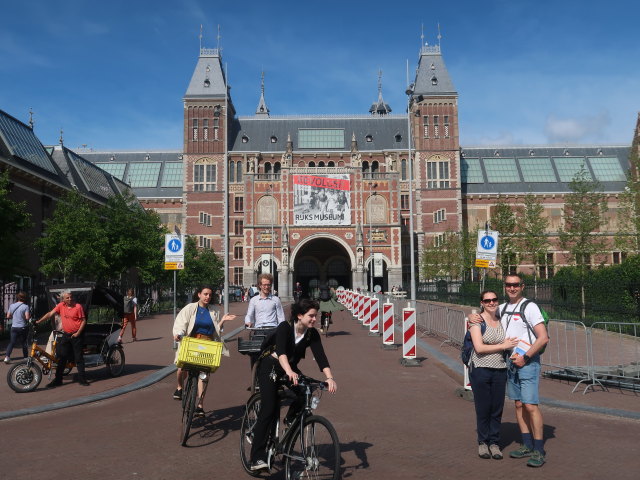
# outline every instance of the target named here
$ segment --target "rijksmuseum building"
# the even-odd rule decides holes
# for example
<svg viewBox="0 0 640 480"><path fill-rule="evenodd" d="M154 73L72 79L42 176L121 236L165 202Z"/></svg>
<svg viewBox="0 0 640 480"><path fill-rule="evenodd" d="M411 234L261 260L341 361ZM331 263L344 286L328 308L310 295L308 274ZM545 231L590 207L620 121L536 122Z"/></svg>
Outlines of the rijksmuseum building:
<svg viewBox="0 0 640 480"><path fill-rule="evenodd" d="M413 215L415 268L419 267L423 246L441 243L445 233L484 226L499 195L513 204L522 204L524 195L531 191L543 201L552 241L546 264L540 267L543 276L568 261L553 240L562 224L564 195L570 191L568 184L583 165L591 177L602 183L609 205L607 233L615 232L618 194L624 190L630 146L501 146L474 148L459 145L458 96L438 46L425 46L420 50L415 79L408 93L409 113L392 114L378 87L377 100L362 115L272 115L265 99L264 82L254 115L237 117L232 96L228 96L219 50L202 48L184 98L184 142L182 151L77 152L81 157L130 187L144 207L156 210L170 230L179 227L182 232L196 237L198 245L223 255L227 222L230 284L251 285L259 273L273 271L279 293L288 297L296 280L309 290L321 283L368 290L372 272L375 284L385 291L410 282L410 211ZM620 252L610 251L604 263L620 262ZM228 191L228 215L224 215L226 182ZM525 272L531 265L519 266Z"/></svg>

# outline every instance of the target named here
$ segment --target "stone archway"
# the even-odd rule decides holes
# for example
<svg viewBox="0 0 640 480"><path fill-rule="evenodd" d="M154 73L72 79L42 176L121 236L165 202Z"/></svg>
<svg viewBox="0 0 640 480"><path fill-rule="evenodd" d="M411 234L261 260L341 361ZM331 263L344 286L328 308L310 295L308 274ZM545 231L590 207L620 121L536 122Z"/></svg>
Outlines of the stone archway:
<svg viewBox="0 0 640 480"><path fill-rule="evenodd" d="M352 257L343 244L329 237L316 237L306 242L298 248L294 254L293 271L293 284L300 281L305 296L316 297L320 285L326 283L330 286L337 287L352 288Z"/></svg>

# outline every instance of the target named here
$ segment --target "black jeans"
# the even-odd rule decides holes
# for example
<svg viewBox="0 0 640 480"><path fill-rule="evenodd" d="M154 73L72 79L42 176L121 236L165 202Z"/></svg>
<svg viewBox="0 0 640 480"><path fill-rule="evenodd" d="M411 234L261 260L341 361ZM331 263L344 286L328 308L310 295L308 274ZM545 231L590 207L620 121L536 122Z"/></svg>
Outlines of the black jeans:
<svg viewBox="0 0 640 480"><path fill-rule="evenodd" d="M504 406L507 373L506 369L496 369L490 368L476 367L471 369L470 379L473 392L477 422L477 435L478 443L494 444L499 445L500 437L501 420Z"/></svg>
<svg viewBox="0 0 640 480"><path fill-rule="evenodd" d="M64 333L59 340L56 347L56 351L59 361L56 369L55 378L56 381L62 381L63 373L65 369L66 365L69 360L73 360L76 364L78 375L78 381L85 381L85 370L82 350L84 346L84 333L77 337L73 337L69 334Z"/></svg>
<svg viewBox="0 0 640 480"><path fill-rule="evenodd" d="M6 353L6 357L10 358L14 346L18 345L22 346L23 356L25 359L28 355L28 347L27 343L28 327L12 327L10 333L10 341L7 347Z"/></svg>

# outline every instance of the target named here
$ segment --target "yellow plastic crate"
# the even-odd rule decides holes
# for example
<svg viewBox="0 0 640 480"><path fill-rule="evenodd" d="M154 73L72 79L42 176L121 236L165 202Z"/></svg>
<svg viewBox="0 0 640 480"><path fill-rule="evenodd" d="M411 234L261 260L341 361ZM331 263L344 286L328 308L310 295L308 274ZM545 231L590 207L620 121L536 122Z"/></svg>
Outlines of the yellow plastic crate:
<svg viewBox="0 0 640 480"><path fill-rule="evenodd" d="M189 337L183 337L180 343L176 365L181 368L190 367L196 367L213 372L220 366L221 357L224 343Z"/></svg>

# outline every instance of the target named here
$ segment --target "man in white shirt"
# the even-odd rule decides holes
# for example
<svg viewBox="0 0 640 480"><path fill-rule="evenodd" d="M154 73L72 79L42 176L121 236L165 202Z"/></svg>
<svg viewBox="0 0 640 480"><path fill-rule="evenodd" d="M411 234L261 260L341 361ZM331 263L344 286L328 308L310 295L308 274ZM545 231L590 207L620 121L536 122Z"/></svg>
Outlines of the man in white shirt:
<svg viewBox="0 0 640 480"><path fill-rule="evenodd" d="M245 319L245 325L248 327L260 328L277 327L281 322L285 321L285 317L282 305L279 298L271 293L273 282L273 276L270 274L261 274L258 278L258 287L260 291L259 295L255 295L250 301Z"/></svg>
<svg viewBox="0 0 640 480"><path fill-rule="evenodd" d="M523 297L524 283L519 275L507 275L505 279L505 288L509 301L501 305L498 310L506 338L517 337L522 340L507 361L508 370L507 377L507 395L515 402L516 416L522 437L522 444L518 450L510 452L510 458L529 458L527 465L533 467L540 467L545 463L543 431L543 419L539 406L538 396L540 373L540 351L548 342L548 334L541 311L535 303L529 301L521 315L521 307L527 299Z"/></svg>

